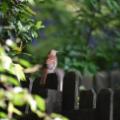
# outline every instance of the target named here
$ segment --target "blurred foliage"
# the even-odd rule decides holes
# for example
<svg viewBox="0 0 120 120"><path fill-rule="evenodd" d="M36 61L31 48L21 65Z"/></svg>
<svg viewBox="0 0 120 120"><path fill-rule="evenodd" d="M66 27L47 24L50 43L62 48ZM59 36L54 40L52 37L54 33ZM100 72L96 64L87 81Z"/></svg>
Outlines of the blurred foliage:
<svg viewBox="0 0 120 120"><path fill-rule="evenodd" d="M21 107L26 104L28 104L33 112L34 112L40 117L44 117L46 116L45 111L45 101L39 96L35 95L33 96L29 93L27 89L22 89L24 88L20 87L20 80L26 80L26 78L23 70L25 69L19 64L14 62L12 58L8 56L6 52L5 51L4 47L0 46L0 80L0 84L2 87L0 89L0 118L3 118L11 120L13 119L13 116L18 116L24 114L23 111L18 110L20 109L16 109L21 106ZM22 103L21 101L22 99Z"/></svg>
<svg viewBox="0 0 120 120"><path fill-rule="evenodd" d="M32 16L35 16L36 14L29 6L34 5L34 0L3 0L0 4L0 11L3 11L1 12L0 13L0 31L1 37L0 35L0 39L4 44L4 40L8 39L9 38L13 40L17 40L16 41L19 45L21 42L25 43L32 40L32 39L37 37L38 35L36 31L36 30L42 28L40 27L44 27L43 26L41 21L37 21L32 18ZM30 4L28 5L26 7L26 4Z"/></svg>
<svg viewBox="0 0 120 120"><path fill-rule="evenodd" d="M45 29L41 29L40 32L41 37L39 39L41 40L40 43L35 41L36 40L33 41L32 50L30 50L33 54L36 53L34 56L35 61L34 62L42 61L45 55L51 48L55 48L59 50L63 50L65 52L63 55L59 55L59 65L64 68L67 69L71 68L75 68L79 70L84 73L85 72L96 73L96 71L101 70L106 70L115 68L120 66L120 58L118 54L119 54L120 50L120 34L119 36L120 28L120 20L119 22L120 14L120 4L119 0L105 0L107 1L99 0L56 0L58 1L52 0L48 0L50 1L44 1L42 5L37 7L36 10L38 13L38 18L42 19L45 26ZM40 55L39 53L37 54L38 51L40 51ZM33 52L33 48L34 46L34 50Z"/></svg>
<svg viewBox="0 0 120 120"><path fill-rule="evenodd" d="M29 105L31 111L35 113L38 117L42 117L47 120L50 120L59 117L59 116L48 115L45 113L46 109L45 101L39 96L35 95L31 95L29 91L27 89L23 88L22 88L20 84L21 80L25 81L26 80L26 76L24 72L27 68L32 67L32 63L31 63L27 60L27 56L30 56L30 54L26 53L26 46L29 42L38 37L38 30L44 27L41 20L40 22L36 17L36 12L34 12L32 8L36 5L36 1L34 0L4 0L0 1L0 119L13 120L14 120L20 116L26 114L18 108L27 105ZM60 118L64 120L64 119L67 120L68 119L60 115ZM37 3L44 1L42 0L37 0Z"/></svg>

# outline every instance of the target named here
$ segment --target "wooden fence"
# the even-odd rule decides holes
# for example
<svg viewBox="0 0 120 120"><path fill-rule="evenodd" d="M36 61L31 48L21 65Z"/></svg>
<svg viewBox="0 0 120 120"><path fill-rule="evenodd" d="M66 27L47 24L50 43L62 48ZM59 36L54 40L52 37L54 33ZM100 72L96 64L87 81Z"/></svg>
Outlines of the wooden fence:
<svg viewBox="0 0 120 120"><path fill-rule="evenodd" d="M34 80L33 84L31 85L32 87L32 91L30 91L34 94L37 94L45 98L47 108L46 112L50 113L54 112L62 114L66 116L71 120L120 120L120 113L119 115L120 109L120 88L119 90L120 84L120 71L118 70L111 71L107 72L100 72L95 75L96 76L86 75L81 75L80 72L73 70L69 71L64 74L64 71L60 70L57 71L57 72L53 74L49 74L47 77L47 81L46 86L40 86L40 82L39 79ZM18 120L39 120L34 114L28 113L28 116L23 117ZM31 86L29 81L26 83L22 83L22 87L27 87Z"/></svg>

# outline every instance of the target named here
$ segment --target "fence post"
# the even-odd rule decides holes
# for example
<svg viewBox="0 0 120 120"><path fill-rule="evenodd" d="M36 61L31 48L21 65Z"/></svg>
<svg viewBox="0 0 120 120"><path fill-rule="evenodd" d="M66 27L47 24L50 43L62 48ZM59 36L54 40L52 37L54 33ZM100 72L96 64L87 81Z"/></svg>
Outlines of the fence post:
<svg viewBox="0 0 120 120"><path fill-rule="evenodd" d="M49 114L53 112L57 113L61 113L62 107L62 93L59 91L51 89L47 89L47 93L46 104L46 110L48 114L49 112Z"/></svg>
<svg viewBox="0 0 120 120"><path fill-rule="evenodd" d="M108 72L100 71L102 72L99 72L95 75L94 80L94 86L97 93L102 89L109 88L110 86L110 82L108 81L110 81Z"/></svg>
<svg viewBox="0 0 120 120"><path fill-rule="evenodd" d="M112 71L111 72L110 76L111 86L109 86L113 89L116 89L120 88L120 70L114 70Z"/></svg>
<svg viewBox="0 0 120 120"><path fill-rule="evenodd" d="M79 107L79 99L78 101L79 97L79 90L80 82L82 78L81 79L81 74L79 72L72 70L68 72L67 72L64 77L63 86L63 97L62 106L63 110L71 110L78 109Z"/></svg>
<svg viewBox="0 0 120 120"><path fill-rule="evenodd" d="M64 74L64 70L59 68L55 70L55 72L58 78L58 85L57 90L62 92L63 90L63 82Z"/></svg>
<svg viewBox="0 0 120 120"><path fill-rule="evenodd" d="M95 109L96 107L96 94L94 90L92 89L90 90L81 90L80 93L79 106L80 109Z"/></svg>
<svg viewBox="0 0 120 120"><path fill-rule="evenodd" d="M58 77L56 73L51 73L47 75L46 83L45 88L49 89L53 89L57 90L58 86Z"/></svg>
<svg viewBox="0 0 120 120"><path fill-rule="evenodd" d="M40 79L36 79L33 84L33 88L32 92L33 94L37 94L41 96L45 99L46 103L47 114L48 113L50 113L55 112L60 113L62 108L61 105L62 98L62 94L59 90L58 92L58 85L59 87L58 82L59 84L58 79L58 77L56 73L50 73L52 74L48 74L46 81L46 85L45 86L41 86L40 83Z"/></svg>
<svg viewBox="0 0 120 120"><path fill-rule="evenodd" d="M84 73L83 76L82 84L85 88L85 89L89 90L93 88L93 75L92 74L88 74Z"/></svg>
<svg viewBox="0 0 120 120"><path fill-rule="evenodd" d="M97 102L96 107L96 120L113 120L113 91L110 89L102 89L98 94Z"/></svg>
<svg viewBox="0 0 120 120"><path fill-rule="evenodd" d="M116 120L120 120L120 89L116 89L115 91L114 89L114 94L113 107L113 119Z"/></svg>

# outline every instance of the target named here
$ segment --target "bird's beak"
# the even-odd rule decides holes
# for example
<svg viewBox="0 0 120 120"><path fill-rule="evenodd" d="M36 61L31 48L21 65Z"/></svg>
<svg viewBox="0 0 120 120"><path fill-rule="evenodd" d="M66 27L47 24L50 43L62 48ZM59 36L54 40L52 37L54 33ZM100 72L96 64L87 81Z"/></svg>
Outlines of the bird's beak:
<svg viewBox="0 0 120 120"><path fill-rule="evenodd" d="M63 51L57 51L58 54L62 54L66 52Z"/></svg>

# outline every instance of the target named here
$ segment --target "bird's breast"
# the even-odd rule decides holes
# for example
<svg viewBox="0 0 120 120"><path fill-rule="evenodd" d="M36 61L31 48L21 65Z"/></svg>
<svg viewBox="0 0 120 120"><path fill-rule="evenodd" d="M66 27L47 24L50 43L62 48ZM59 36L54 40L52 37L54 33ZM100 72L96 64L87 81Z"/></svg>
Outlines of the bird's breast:
<svg viewBox="0 0 120 120"><path fill-rule="evenodd" d="M55 57L52 57L48 58L46 62L47 68L49 73L54 72L55 69L57 65L57 58Z"/></svg>

